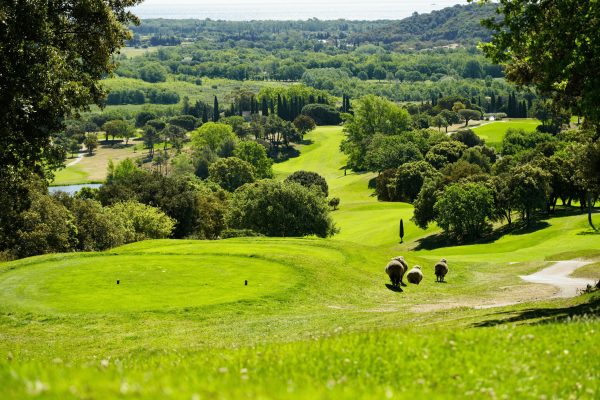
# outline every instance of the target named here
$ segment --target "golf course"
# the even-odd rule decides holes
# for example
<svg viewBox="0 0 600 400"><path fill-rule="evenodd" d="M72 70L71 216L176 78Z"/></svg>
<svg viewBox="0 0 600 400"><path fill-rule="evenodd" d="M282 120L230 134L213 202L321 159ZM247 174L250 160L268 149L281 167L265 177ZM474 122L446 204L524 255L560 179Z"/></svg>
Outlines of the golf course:
<svg viewBox="0 0 600 400"><path fill-rule="evenodd" d="M421 230L410 221L413 210L411 204L378 202L368 184L375 174L344 171L345 157L338 148L343 137L342 127L320 127L306 136L298 157L273 166L278 180L297 170L316 171L328 180L330 195L341 198L340 207L332 214L340 233L330 238L240 238L212 241L190 240L155 240L138 242L104 252L43 255L0 264L0 398L174 398L178 399L275 398L531 398L596 398L600 395L599 292L557 299L557 286L526 282L520 277L536 273L557 261L584 260L590 262L575 272L581 278L600 280L600 241L578 209L558 208L555 216L526 231L513 232L481 243L449 247L436 244L437 227ZM393 292L383 269L391 257L403 255L410 266L421 265L424 281ZM447 258L450 270L444 283L436 283L432 266L441 258ZM399 244L398 222L404 219L405 239Z"/></svg>

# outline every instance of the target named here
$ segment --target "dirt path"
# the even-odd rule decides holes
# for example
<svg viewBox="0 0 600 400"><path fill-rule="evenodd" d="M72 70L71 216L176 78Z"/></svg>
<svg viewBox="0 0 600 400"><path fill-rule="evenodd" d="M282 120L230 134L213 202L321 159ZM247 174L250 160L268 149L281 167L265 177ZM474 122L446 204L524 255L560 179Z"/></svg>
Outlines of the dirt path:
<svg viewBox="0 0 600 400"><path fill-rule="evenodd" d="M560 290L551 298L567 298L576 296L579 290L585 288L588 284L593 285L596 283L593 279L575 278L568 277L579 268L589 264L589 262L573 260L567 261L557 261L551 266L533 274L520 277L527 282L553 285Z"/></svg>

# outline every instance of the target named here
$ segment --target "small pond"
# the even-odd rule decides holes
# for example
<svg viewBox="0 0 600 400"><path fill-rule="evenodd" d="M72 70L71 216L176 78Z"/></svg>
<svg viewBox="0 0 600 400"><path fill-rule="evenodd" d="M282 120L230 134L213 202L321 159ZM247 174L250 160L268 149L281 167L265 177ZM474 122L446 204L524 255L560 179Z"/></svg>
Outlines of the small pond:
<svg viewBox="0 0 600 400"><path fill-rule="evenodd" d="M98 188L102 186L101 184L78 184L76 185L54 186L50 186L49 188L49 192L51 193L55 193L60 191L66 193L70 195L73 195L80 190L85 187L94 188Z"/></svg>

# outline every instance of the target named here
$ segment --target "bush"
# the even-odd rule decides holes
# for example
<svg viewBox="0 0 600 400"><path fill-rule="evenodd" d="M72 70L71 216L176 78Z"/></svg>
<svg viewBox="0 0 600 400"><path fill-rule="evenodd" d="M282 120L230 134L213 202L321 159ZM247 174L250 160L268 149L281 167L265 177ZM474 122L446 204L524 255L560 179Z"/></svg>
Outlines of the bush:
<svg viewBox="0 0 600 400"><path fill-rule="evenodd" d="M319 189L322 194L327 198L329 194L328 189L328 185L326 181L322 176L317 173L308 171L296 171L287 177L285 181L288 182L294 182L298 183L303 186L309 188L315 187Z"/></svg>
<svg viewBox="0 0 600 400"><path fill-rule="evenodd" d="M318 125L337 125L341 123L341 119L340 112L338 111L332 106L325 104L311 104L304 106L301 112L302 114L311 118Z"/></svg>
<svg viewBox="0 0 600 400"><path fill-rule="evenodd" d="M329 214L328 202L322 195L295 182L280 182L272 180L263 180L242 187L234 193L227 218L229 228L237 229L249 229L267 236L284 237L299 237L313 234L322 237L327 237L332 235L337 231Z"/></svg>

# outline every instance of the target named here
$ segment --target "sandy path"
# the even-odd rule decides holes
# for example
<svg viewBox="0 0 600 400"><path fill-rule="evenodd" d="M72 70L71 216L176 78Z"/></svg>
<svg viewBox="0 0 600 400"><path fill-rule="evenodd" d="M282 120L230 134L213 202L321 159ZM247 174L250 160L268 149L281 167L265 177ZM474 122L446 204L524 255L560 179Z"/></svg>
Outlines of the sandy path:
<svg viewBox="0 0 600 400"><path fill-rule="evenodd" d="M84 153L80 151L76 159L65 165L67 166L65 167L69 167L74 165L78 163L82 160Z"/></svg>
<svg viewBox="0 0 600 400"><path fill-rule="evenodd" d="M578 278L574 278L568 277L579 268L589 264L589 262L574 260L567 261L557 261L551 266L533 274L520 277L527 282L553 285L560 290L551 298L565 298L574 297L578 294L579 290L584 289L588 284L593 286L596 282L592 279Z"/></svg>

